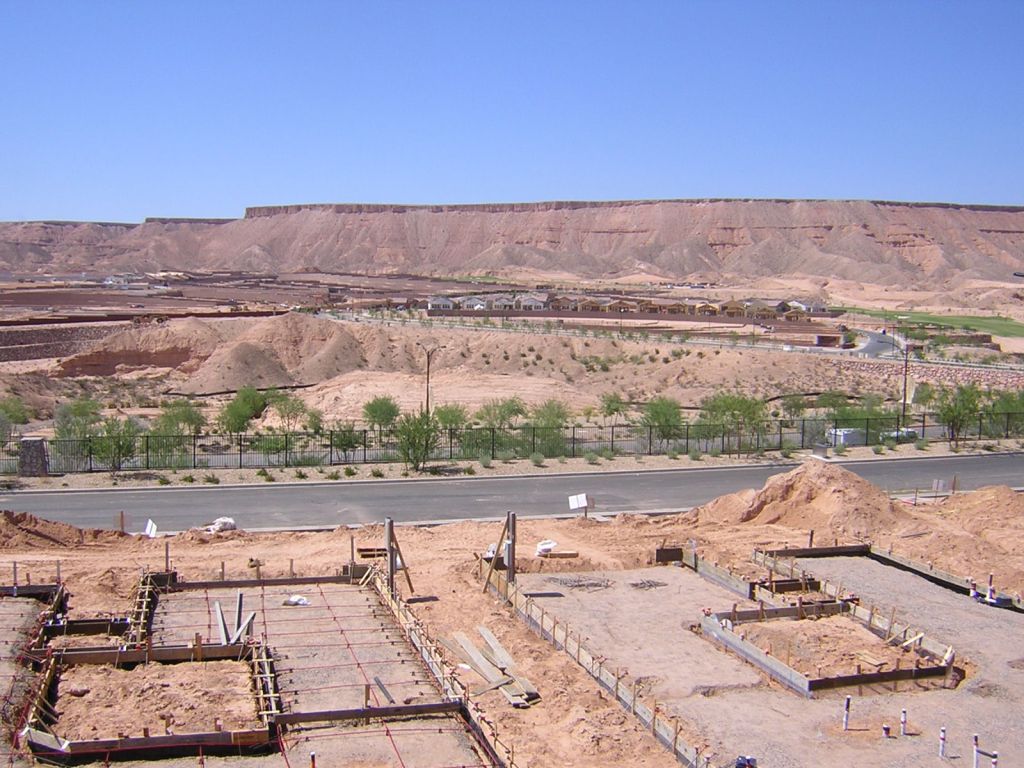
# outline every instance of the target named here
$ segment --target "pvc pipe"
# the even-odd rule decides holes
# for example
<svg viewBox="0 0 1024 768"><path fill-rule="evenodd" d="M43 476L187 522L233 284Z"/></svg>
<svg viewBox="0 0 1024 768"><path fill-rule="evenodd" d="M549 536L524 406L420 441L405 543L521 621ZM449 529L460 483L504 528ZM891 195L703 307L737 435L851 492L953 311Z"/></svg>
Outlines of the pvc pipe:
<svg viewBox="0 0 1024 768"><path fill-rule="evenodd" d="M997 768L998 764L998 751L993 751L991 759L991 768Z"/></svg>
<svg viewBox="0 0 1024 768"><path fill-rule="evenodd" d="M901 709L900 724L900 736L906 736L907 716L907 710L905 709Z"/></svg>
<svg viewBox="0 0 1024 768"><path fill-rule="evenodd" d="M311 751L310 754L310 768L316 768L316 755L315 751Z"/></svg>
<svg viewBox="0 0 1024 768"><path fill-rule="evenodd" d="M941 726L939 734L939 757L944 758L946 754L946 742L947 738L946 733L946 728Z"/></svg>
<svg viewBox="0 0 1024 768"><path fill-rule="evenodd" d="M979 768L979 738L978 734L973 734L973 768Z"/></svg>
<svg viewBox="0 0 1024 768"><path fill-rule="evenodd" d="M887 724L883 724L882 729L883 737L887 739L891 737L891 727Z"/></svg>
<svg viewBox="0 0 1024 768"><path fill-rule="evenodd" d="M844 711L843 716L843 730L848 731L850 711L851 701L852 697L848 695L845 699Z"/></svg>
<svg viewBox="0 0 1024 768"><path fill-rule="evenodd" d="M993 583L994 581L994 574L990 573L988 581L987 598L989 601L993 601L995 597L995 592Z"/></svg>

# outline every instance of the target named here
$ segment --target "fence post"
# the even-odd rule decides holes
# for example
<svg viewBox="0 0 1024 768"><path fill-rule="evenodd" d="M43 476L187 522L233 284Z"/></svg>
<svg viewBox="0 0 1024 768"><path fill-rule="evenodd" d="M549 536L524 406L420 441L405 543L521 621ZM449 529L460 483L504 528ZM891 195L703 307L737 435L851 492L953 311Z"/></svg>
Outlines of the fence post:
<svg viewBox="0 0 1024 768"><path fill-rule="evenodd" d="M613 423L611 430L611 434L610 449L614 454L615 448L615 424Z"/></svg>
<svg viewBox="0 0 1024 768"><path fill-rule="evenodd" d="M1010 430L1010 414L1008 411L1005 415L1004 434L1004 439L1008 439Z"/></svg>
<svg viewBox="0 0 1024 768"><path fill-rule="evenodd" d="M196 455L197 449L197 437L193 432L192 439L192 467L194 470L197 466L197 459Z"/></svg>
<svg viewBox="0 0 1024 768"><path fill-rule="evenodd" d="M536 427L531 425L531 453L536 452Z"/></svg>
<svg viewBox="0 0 1024 768"><path fill-rule="evenodd" d="M239 469L243 469L243 437L242 433L238 433L238 453Z"/></svg>
<svg viewBox="0 0 1024 768"><path fill-rule="evenodd" d="M648 424L648 455L653 455L653 424Z"/></svg>
<svg viewBox="0 0 1024 768"><path fill-rule="evenodd" d="M806 419L801 417L801 443L800 445L801 449L806 448L805 439L805 433Z"/></svg>
<svg viewBox="0 0 1024 768"><path fill-rule="evenodd" d="M363 431L363 464L367 463L367 431L365 428Z"/></svg>
<svg viewBox="0 0 1024 768"><path fill-rule="evenodd" d="M454 428L455 427L449 427L448 431L449 435L449 460L450 462L453 458Z"/></svg>
<svg viewBox="0 0 1024 768"><path fill-rule="evenodd" d="M781 418L778 423L779 427L779 434L778 447L781 451L783 447L783 424Z"/></svg>
<svg viewBox="0 0 1024 768"><path fill-rule="evenodd" d="M978 420L978 440L982 439L983 418L983 414L979 411Z"/></svg>
<svg viewBox="0 0 1024 768"><path fill-rule="evenodd" d="M92 439L88 437L86 438L87 444L88 462L89 472L93 471L92 441Z"/></svg>
<svg viewBox="0 0 1024 768"><path fill-rule="evenodd" d="M289 465L289 433L286 432L284 435L284 465L286 469Z"/></svg>
<svg viewBox="0 0 1024 768"><path fill-rule="evenodd" d="M576 428L574 424L571 429L572 429L572 441L571 454L572 458L576 458Z"/></svg>
<svg viewBox="0 0 1024 768"><path fill-rule="evenodd" d="M145 468L148 470L150 467L149 437L150 435L147 434L143 436L144 440L145 452Z"/></svg>
<svg viewBox="0 0 1024 768"><path fill-rule="evenodd" d="M333 436L333 430L329 430L328 435L328 465L333 467L333 449L334 445Z"/></svg>

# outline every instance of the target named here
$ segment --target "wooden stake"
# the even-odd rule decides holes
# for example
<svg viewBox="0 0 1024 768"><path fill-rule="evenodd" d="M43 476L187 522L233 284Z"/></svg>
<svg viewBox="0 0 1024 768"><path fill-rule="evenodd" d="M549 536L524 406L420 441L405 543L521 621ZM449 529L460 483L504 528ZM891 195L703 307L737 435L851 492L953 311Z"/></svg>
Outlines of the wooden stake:
<svg viewBox="0 0 1024 768"><path fill-rule="evenodd" d="M226 576L225 561L221 561L220 566L220 577L221 581L226 581Z"/></svg>
<svg viewBox="0 0 1024 768"><path fill-rule="evenodd" d="M169 540L165 540L165 573L170 573L170 544Z"/></svg>
<svg viewBox="0 0 1024 768"><path fill-rule="evenodd" d="M395 537L393 526L392 529L392 535L393 545L398 557L401 561L403 565L403 569L409 588L411 594L414 590L409 571L409 564L402 552L396 536Z"/></svg>
<svg viewBox="0 0 1024 768"><path fill-rule="evenodd" d="M119 527L121 534L125 533L125 513L122 509L119 513Z"/></svg>
<svg viewBox="0 0 1024 768"><path fill-rule="evenodd" d="M490 583L491 577L494 571L497 560L501 553L501 548L507 534L508 518L506 517L499 536L498 543L495 548L495 552L489 564L482 591L486 592Z"/></svg>
<svg viewBox="0 0 1024 768"><path fill-rule="evenodd" d="M893 633L894 623L896 611L895 607L893 607L890 617L887 632L886 639L887 643L891 638Z"/></svg>
<svg viewBox="0 0 1024 768"><path fill-rule="evenodd" d="M295 578L294 563L294 559L290 558L289 561L289 578Z"/></svg>

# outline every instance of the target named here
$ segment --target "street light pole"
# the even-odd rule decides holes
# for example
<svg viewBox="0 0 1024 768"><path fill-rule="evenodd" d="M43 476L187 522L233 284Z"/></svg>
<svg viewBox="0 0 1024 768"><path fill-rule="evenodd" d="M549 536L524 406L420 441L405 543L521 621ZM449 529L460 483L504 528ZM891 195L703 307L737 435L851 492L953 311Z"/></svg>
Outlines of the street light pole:
<svg viewBox="0 0 1024 768"><path fill-rule="evenodd" d="M430 373L432 357L437 351L444 348L443 345L429 348L420 343L417 343L424 351L426 355L426 381L425 404L425 409L428 414L430 413Z"/></svg>
<svg viewBox="0 0 1024 768"><path fill-rule="evenodd" d="M907 395L909 364L909 346L904 339L904 359L903 382L902 407L901 422L897 429L906 427Z"/></svg>

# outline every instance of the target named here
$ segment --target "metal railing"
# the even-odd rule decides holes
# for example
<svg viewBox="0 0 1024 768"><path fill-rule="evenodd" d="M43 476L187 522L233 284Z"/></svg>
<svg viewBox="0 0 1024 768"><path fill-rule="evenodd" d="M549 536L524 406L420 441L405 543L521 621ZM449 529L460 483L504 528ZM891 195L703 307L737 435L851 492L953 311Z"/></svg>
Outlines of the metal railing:
<svg viewBox="0 0 1024 768"><path fill-rule="evenodd" d="M717 424L698 421L673 425L645 424L620 424L554 427L515 426L440 429L431 461L483 460L502 461L542 456L546 459L622 455L713 454L749 454L810 448L816 445L872 446L892 442L940 441L950 439L950 428L932 413L913 415L903 422L896 416L858 419L812 418L780 419L741 424ZM53 474L108 471L240 469L385 463L401 461L399 435L395 429L354 428L316 433L285 433L226 435L143 435L127 439L92 437L79 440L47 440L49 468ZM961 429L959 440L1024 438L1024 412L982 413ZM0 473L17 473L19 445L14 439L1 446Z"/></svg>

